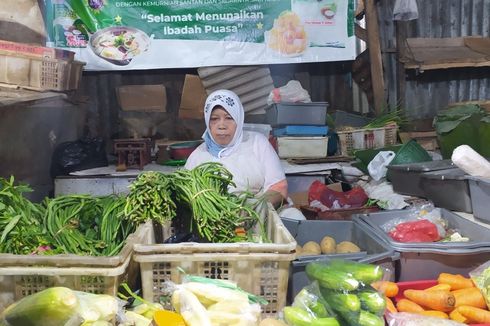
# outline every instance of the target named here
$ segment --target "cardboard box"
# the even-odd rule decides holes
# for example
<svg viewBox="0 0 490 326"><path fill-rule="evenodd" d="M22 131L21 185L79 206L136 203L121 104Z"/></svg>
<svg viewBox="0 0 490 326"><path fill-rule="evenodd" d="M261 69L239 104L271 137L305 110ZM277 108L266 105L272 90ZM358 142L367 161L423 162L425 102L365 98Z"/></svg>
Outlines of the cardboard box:
<svg viewBox="0 0 490 326"><path fill-rule="evenodd" d="M167 99L165 85L127 85L125 86L121 86L116 88L118 103L123 111L139 111L162 112L166 112Z"/></svg>
<svg viewBox="0 0 490 326"><path fill-rule="evenodd" d="M204 106L207 96L206 91L198 75L191 75L187 74L185 78L179 110L179 118L184 119L204 119Z"/></svg>
<svg viewBox="0 0 490 326"><path fill-rule="evenodd" d="M75 53L71 51L53 48L50 48L37 45L33 45L2 40L0 40L0 54L13 55L20 55L33 58L48 59L57 59L62 60L73 61L74 59Z"/></svg>

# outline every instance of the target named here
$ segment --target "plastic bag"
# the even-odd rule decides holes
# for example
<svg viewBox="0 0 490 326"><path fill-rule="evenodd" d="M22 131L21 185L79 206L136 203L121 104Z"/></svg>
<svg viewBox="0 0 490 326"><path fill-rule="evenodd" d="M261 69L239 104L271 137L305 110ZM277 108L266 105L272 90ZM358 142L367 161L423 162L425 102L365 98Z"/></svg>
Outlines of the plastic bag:
<svg viewBox="0 0 490 326"><path fill-rule="evenodd" d="M386 223L381 226L385 232L389 232L393 230L396 226L403 223L420 221L422 220L426 220L433 224L437 229L439 237L444 237L446 232L445 232L447 225L446 221L442 217L440 208L436 208L431 202L421 202L423 203L413 204L407 212L407 216L401 218L393 219Z"/></svg>
<svg viewBox="0 0 490 326"><path fill-rule="evenodd" d="M391 270L384 267L345 260L334 259L311 262L306 267L306 273L311 282L318 282L321 296L326 303L325 307L330 307L333 312L330 315L336 318L340 325L346 326L353 325L384 325L383 316L386 307L386 303L382 294L369 285L376 281L387 280L391 277Z"/></svg>
<svg viewBox="0 0 490 326"><path fill-rule="evenodd" d="M393 13L394 20L398 20L405 21L414 20L418 18L418 9L416 0L396 0L395 3Z"/></svg>
<svg viewBox="0 0 490 326"><path fill-rule="evenodd" d="M370 162L368 165L368 170L370 175L374 180L378 181L386 176L387 171L387 167L395 157L395 152L391 151L380 151Z"/></svg>
<svg viewBox="0 0 490 326"><path fill-rule="evenodd" d="M330 209L335 209L358 208L363 206L368 202L368 197L363 188L357 186L348 191L342 192L336 191L329 188L326 185L319 181L314 181L310 186L308 193L308 200L310 204L315 201L319 201L321 204Z"/></svg>
<svg viewBox="0 0 490 326"><path fill-rule="evenodd" d="M13 304L4 311L0 321L9 326L42 325L59 325L72 326L95 322L102 324L122 315L124 302L110 295L88 293L79 291L75 291L65 287L52 287L25 297Z"/></svg>
<svg viewBox="0 0 490 326"><path fill-rule="evenodd" d="M267 304L266 300L246 292L241 289L233 282L190 275L185 275L181 284L175 284L171 282L165 282L165 292L171 294L171 302L174 309L181 314L187 325L192 326L230 325L251 326L257 326L260 319L261 308L259 304Z"/></svg>
<svg viewBox="0 0 490 326"><path fill-rule="evenodd" d="M478 288L484 297L487 305L488 309L490 309L490 260L475 269L469 272L470 277L474 283Z"/></svg>
<svg viewBox="0 0 490 326"><path fill-rule="evenodd" d="M286 102L300 102L307 103L311 102L310 96L307 90L303 89L299 81L291 80L286 85L279 88L274 88L270 93L267 100L267 105L272 105L273 103Z"/></svg>
<svg viewBox="0 0 490 326"><path fill-rule="evenodd" d="M438 241L447 236L447 222L442 217L440 209L434 207L432 203L423 203L425 204L413 206L409 211L407 216L400 218L393 219L381 225L381 228L392 237L395 241L404 242L429 242Z"/></svg>
<svg viewBox="0 0 490 326"><path fill-rule="evenodd" d="M462 326L467 325L452 320L439 318L431 317L410 313L400 312L402 313L392 313L388 314L387 319L389 326Z"/></svg>
<svg viewBox="0 0 490 326"><path fill-rule="evenodd" d="M461 145L454 149L451 158L455 165L471 176L486 178L490 178L490 162L485 158L475 151L468 145Z"/></svg>
<svg viewBox="0 0 490 326"><path fill-rule="evenodd" d="M334 325L337 321L337 317L330 306L328 304L323 298L320 292L319 283L315 281L303 288L295 297L292 306L286 307L283 309L282 314L284 319L287 324L292 326L303 325Z"/></svg>
<svg viewBox="0 0 490 326"><path fill-rule="evenodd" d="M58 145L55 150L52 157L51 171L50 172L52 177L67 175L71 172L98 167L107 166L108 164L105 149L105 144L103 140L99 138L85 138L75 141L65 142Z"/></svg>

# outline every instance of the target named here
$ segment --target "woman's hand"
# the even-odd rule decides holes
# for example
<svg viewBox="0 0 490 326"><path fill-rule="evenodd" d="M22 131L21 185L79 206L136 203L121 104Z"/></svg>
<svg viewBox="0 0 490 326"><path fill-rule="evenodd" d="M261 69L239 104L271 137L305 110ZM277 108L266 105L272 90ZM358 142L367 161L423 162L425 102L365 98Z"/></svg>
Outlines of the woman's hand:
<svg viewBox="0 0 490 326"><path fill-rule="evenodd" d="M285 200L281 193L278 192L273 190L267 190L264 195L268 201L272 204L275 209L279 208L280 207L284 204Z"/></svg>

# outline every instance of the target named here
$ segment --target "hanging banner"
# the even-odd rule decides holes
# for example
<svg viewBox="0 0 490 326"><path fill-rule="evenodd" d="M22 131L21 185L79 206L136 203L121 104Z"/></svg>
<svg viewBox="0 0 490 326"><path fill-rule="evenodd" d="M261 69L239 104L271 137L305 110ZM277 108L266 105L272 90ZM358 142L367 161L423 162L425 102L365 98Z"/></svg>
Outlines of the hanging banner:
<svg viewBox="0 0 490 326"><path fill-rule="evenodd" d="M312 62L351 60L355 58L355 43L353 19L354 0L44 0L48 39L48 46L72 50L76 53L76 59L87 62L86 70L114 70L176 68L229 65L245 65Z"/></svg>

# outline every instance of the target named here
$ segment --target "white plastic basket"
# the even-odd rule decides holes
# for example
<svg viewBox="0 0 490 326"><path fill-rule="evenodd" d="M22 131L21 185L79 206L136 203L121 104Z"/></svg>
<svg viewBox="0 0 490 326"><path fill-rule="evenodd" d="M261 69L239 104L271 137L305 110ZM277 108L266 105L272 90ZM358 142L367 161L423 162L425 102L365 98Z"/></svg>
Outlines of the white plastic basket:
<svg viewBox="0 0 490 326"><path fill-rule="evenodd" d="M102 257L71 255L62 255L44 256L0 254L0 313L10 304L24 297L54 286L64 286L76 290L99 294L117 295L119 285L123 282L133 283L137 277L138 267L132 258L132 250L134 243L143 241L151 225L146 224L140 226L135 233L129 235L124 246L119 255L111 257Z"/></svg>
<svg viewBox="0 0 490 326"><path fill-rule="evenodd" d="M138 244L134 246L135 253L134 258L140 265L143 294L144 299L159 302L162 298L164 286L164 282L169 280L180 284L183 276L179 271L179 267L189 274L212 278L229 280L235 282L243 289L268 300L269 304L262 307L263 316L274 316L286 305L286 300L290 263L295 257L296 242L284 226L274 209L270 207L269 214L268 233L273 243L238 243L222 244L216 243L204 244L200 243L154 244L153 229L149 233L149 244ZM172 233L170 228L164 226L164 234L168 236Z"/></svg>

